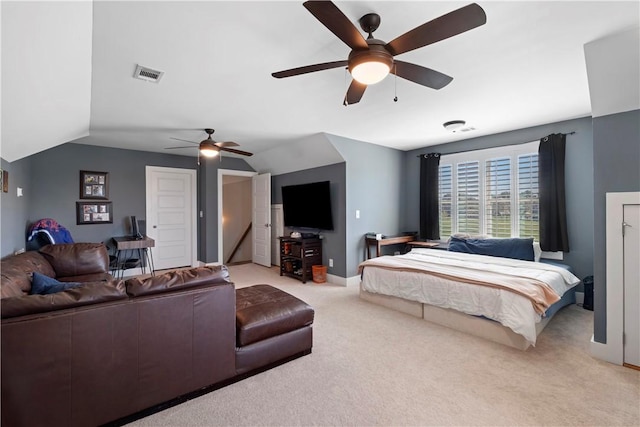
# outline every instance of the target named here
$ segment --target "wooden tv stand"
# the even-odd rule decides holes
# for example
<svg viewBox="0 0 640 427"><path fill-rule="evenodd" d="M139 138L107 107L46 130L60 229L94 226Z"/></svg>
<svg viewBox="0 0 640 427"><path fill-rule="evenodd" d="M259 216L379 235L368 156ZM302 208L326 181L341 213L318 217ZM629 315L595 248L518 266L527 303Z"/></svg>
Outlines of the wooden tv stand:
<svg viewBox="0 0 640 427"><path fill-rule="evenodd" d="M279 237L280 243L280 276L286 276L295 278L305 283L313 278L312 269L312 265L322 265L322 240L316 237L312 238L301 238Z"/></svg>

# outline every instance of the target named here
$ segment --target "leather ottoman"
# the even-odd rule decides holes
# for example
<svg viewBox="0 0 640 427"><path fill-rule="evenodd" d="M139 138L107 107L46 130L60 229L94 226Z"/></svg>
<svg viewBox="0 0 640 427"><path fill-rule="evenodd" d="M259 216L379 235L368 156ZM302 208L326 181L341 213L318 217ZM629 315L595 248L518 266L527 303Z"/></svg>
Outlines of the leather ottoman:
<svg viewBox="0 0 640 427"><path fill-rule="evenodd" d="M266 284L260 284L236 290L236 373L241 374L277 363L299 355L310 354L312 346L312 325L314 317L314 312L313 308L301 300L281 290Z"/></svg>

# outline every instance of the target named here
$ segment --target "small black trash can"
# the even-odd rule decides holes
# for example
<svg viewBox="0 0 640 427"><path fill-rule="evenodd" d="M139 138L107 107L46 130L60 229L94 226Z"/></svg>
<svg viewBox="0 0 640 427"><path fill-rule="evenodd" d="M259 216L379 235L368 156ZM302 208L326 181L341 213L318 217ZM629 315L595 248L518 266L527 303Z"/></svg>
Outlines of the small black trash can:
<svg viewBox="0 0 640 427"><path fill-rule="evenodd" d="M593 276L588 276L583 279L584 295L583 308L589 310L593 311L593 305L594 291L593 287L594 283Z"/></svg>

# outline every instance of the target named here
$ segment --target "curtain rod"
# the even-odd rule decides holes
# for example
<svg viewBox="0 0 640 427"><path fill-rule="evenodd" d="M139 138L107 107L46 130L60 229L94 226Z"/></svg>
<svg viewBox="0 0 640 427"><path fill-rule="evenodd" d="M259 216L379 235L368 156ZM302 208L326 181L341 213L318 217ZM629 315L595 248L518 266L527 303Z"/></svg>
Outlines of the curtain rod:
<svg viewBox="0 0 640 427"><path fill-rule="evenodd" d="M442 156L455 154L478 150L480 149L472 149L470 150L463 150L454 152L444 153L438 153ZM509 145L518 145L532 142L534 141L528 141L524 142L516 143ZM572 135L576 133L576 131L570 131L572 132L563 133L563 135ZM425 154L420 154L416 157L420 157L428 155L429 153ZM490 148L499 148L497 147L487 147Z"/></svg>

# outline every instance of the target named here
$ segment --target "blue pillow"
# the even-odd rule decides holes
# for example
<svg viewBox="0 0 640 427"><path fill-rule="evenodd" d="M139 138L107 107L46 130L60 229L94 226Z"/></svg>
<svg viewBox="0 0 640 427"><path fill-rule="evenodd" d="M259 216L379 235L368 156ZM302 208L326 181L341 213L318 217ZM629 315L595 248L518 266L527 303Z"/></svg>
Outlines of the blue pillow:
<svg viewBox="0 0 640 427"><path fill-rule="evenodd" d="M81 283L71 282L61 282L55 279L39 273L35 271L32 276L32 282L30 294L34 294L45 295L59 292L76 287L81 286Z"/></svg>
<svg viewBox="0 0 640 427"><path fill-rule="evenodd" d="M465 239L452 236L449 243L449 251L469 253L530 261L534 261L533 238L516 238L494 239Z"/></svg>

